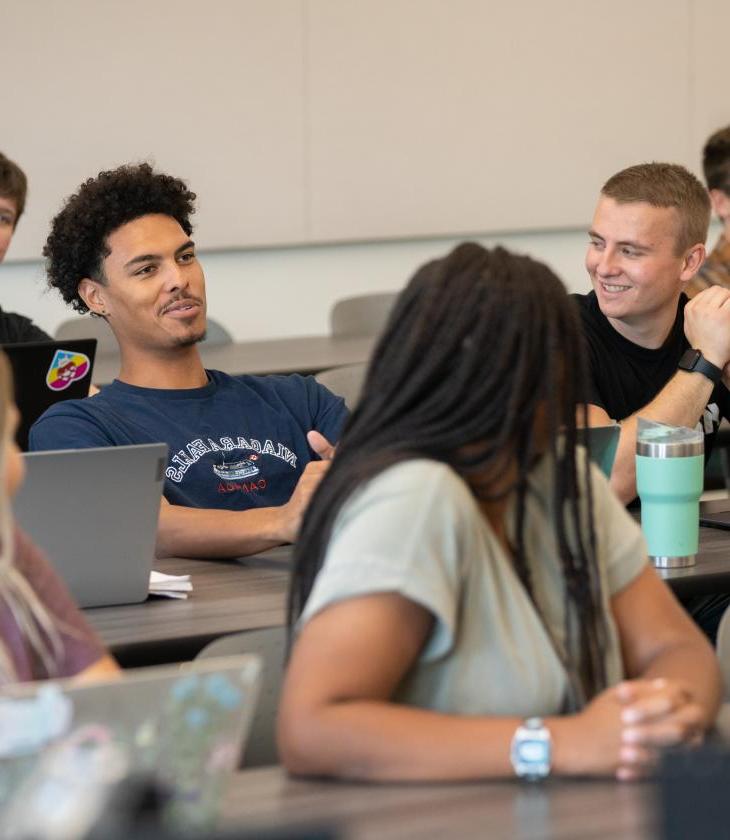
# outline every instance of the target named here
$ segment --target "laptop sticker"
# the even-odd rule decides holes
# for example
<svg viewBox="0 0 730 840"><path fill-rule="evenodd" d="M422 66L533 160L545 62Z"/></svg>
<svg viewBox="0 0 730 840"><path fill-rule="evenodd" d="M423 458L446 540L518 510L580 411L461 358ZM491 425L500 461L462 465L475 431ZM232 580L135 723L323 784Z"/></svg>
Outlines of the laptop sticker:
<svg viewBox="0 0 730 840"><path fill-rule="evenodd" d="M73 383L82 379L90 372L90 360L85 354L71 351L57 350L46 376L46 384L52 390L57 392L65 389Z"/></svg>

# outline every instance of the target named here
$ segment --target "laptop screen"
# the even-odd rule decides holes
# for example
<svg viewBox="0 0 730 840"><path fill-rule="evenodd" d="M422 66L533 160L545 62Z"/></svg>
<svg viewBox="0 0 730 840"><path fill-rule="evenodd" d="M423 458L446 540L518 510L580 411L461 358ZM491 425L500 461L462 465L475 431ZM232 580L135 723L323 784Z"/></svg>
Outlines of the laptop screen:
<svg viewBox="0 0 730 840"><path fill-rule="evenodd" d="M33 342L21 344L7 344L3 346L13 371L16 403L20 413L20 421L16 438L21 450L27 451L29 428L51 406L59 401L86 397L90 386L96 347L96 339L75 339L66 341Z"/></svg>

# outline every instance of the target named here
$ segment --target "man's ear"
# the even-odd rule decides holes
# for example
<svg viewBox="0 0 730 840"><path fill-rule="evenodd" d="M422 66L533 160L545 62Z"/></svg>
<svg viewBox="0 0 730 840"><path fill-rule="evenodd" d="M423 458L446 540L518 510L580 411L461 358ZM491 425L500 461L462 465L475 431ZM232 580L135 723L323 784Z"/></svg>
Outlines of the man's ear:
<svg viewBox="0 0 730 840"><path fill-rule="evenodd" d="M691 247L685 255L683 263L683 268L680 276L680 280L685 282L691 279L699 270L705 260L706 252L704 244L699 243Z"/></svg>
<svg viewBox="0 0 730 840"><path fill-rule="evenodd" d="M83 278L78 285L78 294L92 313L103 316L109 315L105 302L104 287L97 281L90 278Z"/></svg>

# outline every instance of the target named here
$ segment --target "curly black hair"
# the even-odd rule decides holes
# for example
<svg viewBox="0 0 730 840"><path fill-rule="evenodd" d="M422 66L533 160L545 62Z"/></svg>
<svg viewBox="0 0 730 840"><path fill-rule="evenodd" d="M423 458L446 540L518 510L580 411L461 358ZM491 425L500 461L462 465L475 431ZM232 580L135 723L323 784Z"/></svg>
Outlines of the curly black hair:
<svg viewBox="0 0 730 840"><path fill-rule="evenodd" d="M88 277L104 282L102 266L103 260L109 253L107 237L124 224L149 214L163 214L175 218L188 236L193 232L189 216L195 212L194 202L197 196L188 189L184 181L155 171L148 163L125 165L113 170L99 172L98 177L88 179L65 203L62 209L52 221L51 230L43 250L49 286L58 290L65 302L71 304L77 312L86 313L88 308L78 293L78 285L83 278Z"/></svg>

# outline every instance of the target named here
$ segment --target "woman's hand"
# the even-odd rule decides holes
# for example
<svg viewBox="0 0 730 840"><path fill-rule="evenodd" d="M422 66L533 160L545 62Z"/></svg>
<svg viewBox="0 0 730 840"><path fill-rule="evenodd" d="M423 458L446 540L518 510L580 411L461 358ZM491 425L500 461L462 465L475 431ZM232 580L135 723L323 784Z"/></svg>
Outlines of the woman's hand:
<svg viewBox="0 0 730 840"><path fill-rule="evenodd" d="M613 775L622 781L643 778L654 769L661 748L682 743L697 743L701 740L704 727L703 709L694 701L689 688L677 680L661 679L626 681L599 694L579 713L571 717L551 720L550 726L554 740L554 764L557 771L571 775Z"/></svg>
<svg viewBox="0 0 730 840"><path fill-rule="evenodd" d="M550 719L549 725L553 742L553 769L557 774L575 776L581 775L596 776L616 775L621 763L621 756L623 723L621 719L623 708L615 686L600 693L577 714Z"/></svg>
<svg viewBox="0 0 730 840"><path fill-rule="evenodd" d="M644 776L655 764L659 748L677 745L683 743L701 743L705 726L705 716L702 708L694 699L690 688L680 681L661 678L628 681L620 684L615 689L622 706L621 718L622 728L621 766L617 772L617 777L623 780L630 780Z"/></svg>

